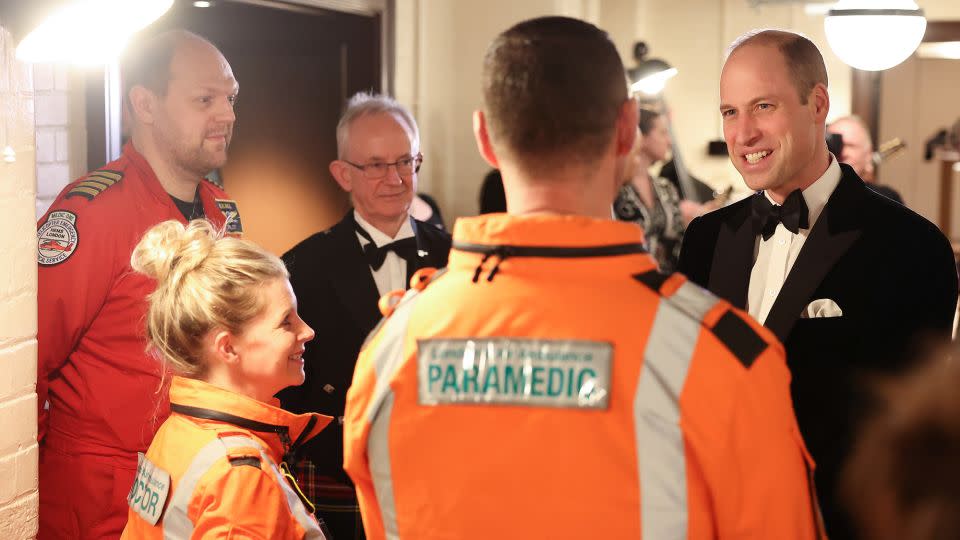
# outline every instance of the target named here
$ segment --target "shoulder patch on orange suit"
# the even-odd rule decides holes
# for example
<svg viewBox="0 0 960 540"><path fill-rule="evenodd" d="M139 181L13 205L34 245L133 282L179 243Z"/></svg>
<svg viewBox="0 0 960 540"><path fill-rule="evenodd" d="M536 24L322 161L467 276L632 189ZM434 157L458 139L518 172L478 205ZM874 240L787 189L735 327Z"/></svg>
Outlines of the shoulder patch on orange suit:
<svg viewBox="0 0 960 540"><path fill-rule="evenodd" d="M729 307L719 318L715 324L709 325L704 320L700 322L711 331L737 359L748 370L768 346L765 340L739 315ZM655 269L650 271L632 276L636 280L645 285L663 297L670 297L686 280L679 274L665 274Z"/></svg>

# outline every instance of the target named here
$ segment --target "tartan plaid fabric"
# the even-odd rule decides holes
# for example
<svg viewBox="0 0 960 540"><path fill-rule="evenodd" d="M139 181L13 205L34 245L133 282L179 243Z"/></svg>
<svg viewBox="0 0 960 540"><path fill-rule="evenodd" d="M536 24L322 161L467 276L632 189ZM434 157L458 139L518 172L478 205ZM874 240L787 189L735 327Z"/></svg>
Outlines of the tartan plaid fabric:
<svg viewBox="0 0 960 540"><path fill-rule="evenodd" d="M359 511L355 491L353 486L342 483L328 476L318 475L313 463L308 460L303 459L294 467L293 472L304 494L319 507L326 506L339 508L343 511Z"/></svg>
<svg viewBox="0 0 960 540"><path fill-rule="evenodd" d="M364 540L365 536L355 492L353 486L343 484L328 476L318 475L315 466L309 460L303 459L292 470L301 489L308 499L316 505L316 515L323 520L330 531L334 540Z"/></svg>

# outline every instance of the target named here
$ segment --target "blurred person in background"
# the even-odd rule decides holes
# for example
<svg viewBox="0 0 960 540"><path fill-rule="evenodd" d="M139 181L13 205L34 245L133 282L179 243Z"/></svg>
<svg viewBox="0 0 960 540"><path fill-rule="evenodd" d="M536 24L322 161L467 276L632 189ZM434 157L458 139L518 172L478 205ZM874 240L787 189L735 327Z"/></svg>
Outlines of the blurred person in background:
<svg viewBox="0 0 960 540"><path fill-rule="evenodd" d="M664 272L674 272L679 255L685 225L680 208L680 196L675 186L666 179L652 177L649 170L654 163L664 160L670 149L670 138L665 117L658 112L641 106L640 111L638 142L629 165L632 175L620 189L614 204L614 213L619 220L634 222L642 228L648 249Z"/></svg>
<svg viewBox="0 0 960 540"><path fill-rule="evenodd" d="M886 185L876 183L874 158L875 154L873 142L867 126L861 118L854 115L839 118L827 126L827 133L840 135L842 142L842 148L839 156L835 156L841 161L851 166L869 188L903 205L903 199L897 191Z"/></svg>
<svg viewBox="0 0 960 540"><path fill-rule="evenodd" d="M863 540L951 540L960 538L960 408L960 366L956 361L943 361L942 354L920 370L902 379L887 382L883 387L885 407L864 429L856 445L844 476L844 495Z"/></svg>

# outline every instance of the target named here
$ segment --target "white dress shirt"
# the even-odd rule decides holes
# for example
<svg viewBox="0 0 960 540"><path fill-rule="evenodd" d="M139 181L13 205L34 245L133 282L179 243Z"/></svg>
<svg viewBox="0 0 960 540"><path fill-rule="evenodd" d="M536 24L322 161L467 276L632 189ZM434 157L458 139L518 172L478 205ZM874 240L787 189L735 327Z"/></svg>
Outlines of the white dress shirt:
<svg viewBox="0 0 960 540"><path fill-rule="evenodd" d="M842 174L836 158L831 155L830 166L819 179L801 192L809 212L809 229L800 229L797 234L791 233L782 223L778 223L773 235L765 241L760 235L754 250L755 256L749 282L747 305L747 311L762 324L766 319L781 289L805 242L831 195L839 183ZM776 204L765 190L764 194L772 204Z"/></svg>
<svg viewBox="0 0 960 540"><path fill-rule="evenodd" d="M375 272L371 266L370 271L375 282L380 296L384 295L395 290L405 290L407 286L407 261L391 250L386 254L383 265ZM405 220L395 237L392 238L385 234L362 218L358 212L354 210L355 221L370 235L377 247L381 247L394 241L415 236L411 219ZM369 241L357 232L357 237L361 247L365 246Z"/></svg>

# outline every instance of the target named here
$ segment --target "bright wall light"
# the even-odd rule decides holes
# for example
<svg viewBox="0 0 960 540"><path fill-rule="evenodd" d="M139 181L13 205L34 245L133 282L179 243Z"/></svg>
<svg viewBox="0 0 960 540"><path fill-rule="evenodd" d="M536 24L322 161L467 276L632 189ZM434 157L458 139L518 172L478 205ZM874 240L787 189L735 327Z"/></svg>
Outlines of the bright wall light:
<svg viewBox="0 0 960 540"><path fill-rule="evenodd" d="M824 23L827 39L834 53L847 64L860 70L875 71L887 69L904 61L914 52L922 40L926 27L926 20L921 9L911 0L842 0L829 11Z"/></svg>
<svg viewBox="0 0 960 540"><path fill-rule="evenodd" d="M664 88L667 81L678 73L677 68L670 68L645 77L632 84L630 88L631 92L640 92L650 96L658 95Z"/></svg>
<svg viewBox="0 0 960 540"><path fill-rule="evenodd" d="M208 0L197 0L193 2L193 6L199 8L207 8L212 7L212 2Z"/></svg>
<svg viewBox="0 0 960 540"><path fill-rule="evenodd" d="M131 36L164 14L173 5L173 0L75 0L66 6L53 13L25 37L17 47L16 55L19 60L26 62L65 62L79 64L96 64L113 62L117 59Z"/></svg>
<svg viewBox="0 0 960 540"><path fill-rule="evenodd" d="M921 43L917 50L917 57L929 59L945 59L960 60L960 41L952 41L950 42L939 42Z"/></svg>

